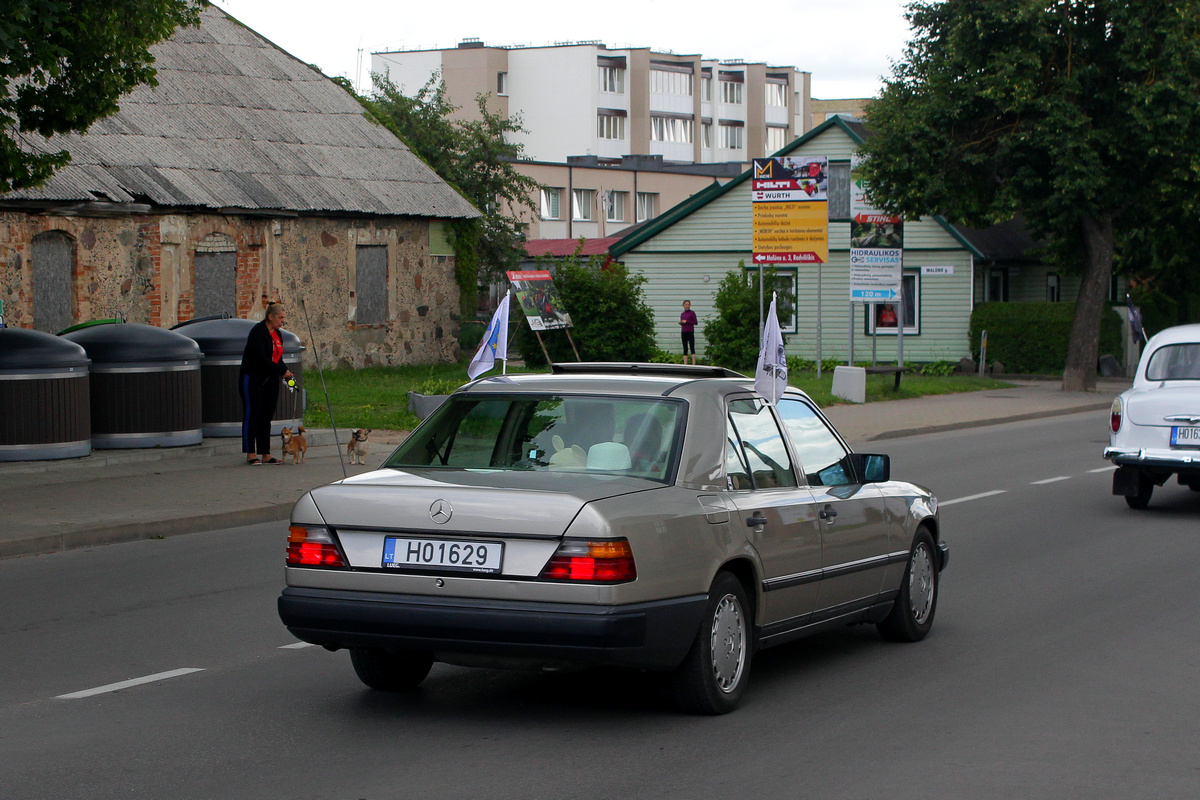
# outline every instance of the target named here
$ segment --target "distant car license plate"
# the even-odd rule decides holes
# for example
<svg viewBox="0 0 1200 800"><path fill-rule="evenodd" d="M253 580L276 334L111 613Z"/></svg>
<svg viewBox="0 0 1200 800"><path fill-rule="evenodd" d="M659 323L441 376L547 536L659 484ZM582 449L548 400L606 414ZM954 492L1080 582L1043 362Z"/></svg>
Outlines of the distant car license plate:
<svg viewBox="0 0 1200 800"><path fill-rule="evenodd" d="M1172 429L1170 443L1172 447L1179 447L1200 448L1200 426L1174 426Z"/></svg>
<svg viewBox="0 0 1200 800"><path fill-rule="evenodd" d="M382 566L386 568L413 569L431 568L486 573L500 572L504 544L493 542L451 541L387 537L384 544Z"/></svg>

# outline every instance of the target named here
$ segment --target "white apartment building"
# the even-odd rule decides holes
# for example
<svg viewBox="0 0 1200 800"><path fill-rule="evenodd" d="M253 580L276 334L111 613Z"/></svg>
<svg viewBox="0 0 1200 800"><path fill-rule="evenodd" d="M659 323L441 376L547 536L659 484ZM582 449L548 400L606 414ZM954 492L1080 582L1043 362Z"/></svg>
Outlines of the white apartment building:
<svg viewBox="0 0 1200 800"><path fill-rule="evenodd" d="M449 99L466 118L476 115L475 95L490 92L492 110L508 115L520 114L526 133L517 138L533 161L565 163L570 156L597 156L602 163L617 163L624 155L653 155L673 164L743 163L779 150L808 130L811 117L810 74L794 67L709 59L696 55L680 55L643 48L610 49L600 42L578 42L540 47L497 47L467 39L454 48L372 53L372 71L386 75L405 94L414 96L435 72L441 71Z"/></svg>

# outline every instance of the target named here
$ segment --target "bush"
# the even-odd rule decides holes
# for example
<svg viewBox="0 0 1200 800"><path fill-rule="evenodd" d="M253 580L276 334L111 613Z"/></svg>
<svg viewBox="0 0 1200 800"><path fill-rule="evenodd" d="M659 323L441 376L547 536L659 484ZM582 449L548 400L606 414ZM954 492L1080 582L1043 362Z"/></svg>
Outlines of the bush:
<svg viewBox="0 0 1200 800"><path fill-rule="evenodd" d="M487 328L488 322L473 320L461 322L458 338L462 357L469 360L474 355Z"/></svg>
<svg viewBox="0 0 1200 800"><path fill-rule="evenodd" d="M1001 362L1008 372L1019 374L1058 374L1064 370L1071 325L1075 309L1073 303L1041 303L991 302L977 305L971 315L969 327L969 339L973 359L978 357L981 331L988 331L987 363ZM1122 354L1121 319L1117 312L1107 309L1102 316L1099 354Z"/></svg>
<svg viewBox="0 0 1200 800"><path fill-rule="evenodd" d="M757 363L760 348L759 317L759 270L747 271L740 262L739 269L725 274L714 295L714 304L719 316L704 325L703 332L707 341L706 358L713 363L743 371L753 371ZM791 298L781 294L777 303L779 316L784 317L791 315ZM776 270L768 267L763 278L764 286L776 286ZM764 297L764 315L769 307L770 294Z"/></svg>
<svg viewBox="0 0 1200 800"><path fill-rule="evenodd" d="M921 375L932 376L948 376L954 374L958 366L956 362L942 360L923 364L916 368ZM1007 362L1004 362L1007 366Z"/></svg>
<svg viewBox="0 0 1200 800"><path fill-rule="evenodd" d="M646 279L640 275L630 275L624 265L616 262L604 265L598 257L585 262L576 255L560 261L550 267L565 311L570 314L573 325L571 335L583 361L649 361L655 352L653 313L646 303L642 286ZM512 340L528 366L544 366L547 362L535 335L516 306L513 315L517 324ZM556 330L542 333L542 340L552 360L558 362L574 362L576 358L566 333Z"/></svg>

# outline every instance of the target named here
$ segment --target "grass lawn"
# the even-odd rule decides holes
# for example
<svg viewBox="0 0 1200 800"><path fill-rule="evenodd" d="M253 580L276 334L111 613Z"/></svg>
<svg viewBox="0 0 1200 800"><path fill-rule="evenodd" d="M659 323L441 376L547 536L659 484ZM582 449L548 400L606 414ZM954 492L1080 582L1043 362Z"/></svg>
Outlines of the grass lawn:
<svg viewBox="0 0 1200 800"><path fill-rule="evenodd" d="M337 426L343 428L368 428L380 430L410 430L418 424L418 419L407 410L407 392L414 391L429 394L445 394L467 381L466 363L392 367L374 367L355 370L327 370L324 375ZM1002 381L974 376L951 376L941 377L907 374L902 377L900 391L893 391L894 378L890 375L866 376L867 402L1001 388L1010 385ZM320 377L314 368L304 374L308 405L303 423L310 428L329 428L330 420ZM819 381L814 373L795 373L790 378L790 384L806 392L821 406L846 402L831 394L832 372L825 372ZM509 373L548 372L548 369L532 370L521 367L509 367Z"/></svg>

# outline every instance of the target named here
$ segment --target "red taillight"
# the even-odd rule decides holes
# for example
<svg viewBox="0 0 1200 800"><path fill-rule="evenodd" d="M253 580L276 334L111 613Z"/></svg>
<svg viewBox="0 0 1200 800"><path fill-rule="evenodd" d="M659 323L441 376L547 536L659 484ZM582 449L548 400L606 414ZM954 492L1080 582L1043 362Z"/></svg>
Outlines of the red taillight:
<svg viewBox="0 0 1200 800"><path fill-rule="evenodd" d="M342 567L346 566L329 530L318 526L298 526L294 525L289 527L289 532L286 562L288 566L319 566Z"/></svg>
<svg viewBox="0 0 1200 800"><path fill-rule="evenodd" d="M1110 423L1112 432L1115 433L1119 431L1122 423L1122 404L1119 397L1114 400L1111 408Z"/></svg>
<svg viewBox="0 0 1200 800"><path fill-rule="evenodd" d="M606 541L564 540L540 574L541 579L594 582L621 582L634 580L637 576L633 555L628 541L623 539Z"/></svg>

